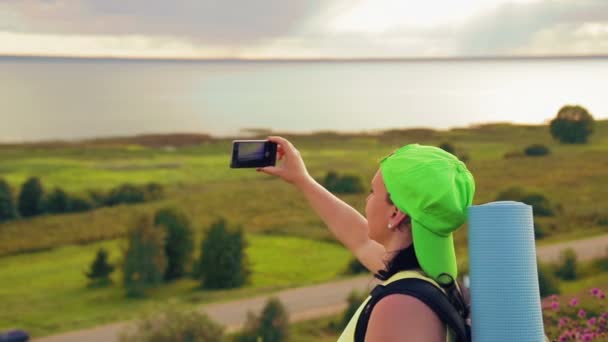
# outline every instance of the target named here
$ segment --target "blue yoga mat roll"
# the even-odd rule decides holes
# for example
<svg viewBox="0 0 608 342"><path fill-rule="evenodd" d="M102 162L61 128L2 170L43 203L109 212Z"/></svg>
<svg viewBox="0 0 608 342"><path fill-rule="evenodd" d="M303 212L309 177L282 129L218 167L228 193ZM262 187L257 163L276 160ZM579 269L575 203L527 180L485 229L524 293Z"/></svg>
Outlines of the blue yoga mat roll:
<svg viewBox="0 0 608 342"><path fill-rule="evenodd" d="M545 342L538 279L532 208L531 206L519 202L505 201L469 207L468 213L468 227L470 278L470 288L472 308L472 336L474 342Z"/></svg>

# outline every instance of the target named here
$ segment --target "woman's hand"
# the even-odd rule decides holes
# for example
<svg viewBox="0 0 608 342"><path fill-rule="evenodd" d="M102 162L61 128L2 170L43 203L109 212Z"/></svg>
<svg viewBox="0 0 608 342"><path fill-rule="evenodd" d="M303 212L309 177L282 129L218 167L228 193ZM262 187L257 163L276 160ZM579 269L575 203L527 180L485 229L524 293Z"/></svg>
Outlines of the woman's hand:
<svg viewBox="0 0 608 342"><path fill-rule="evenodd" d="M275 166L270 166L256 169L257 171L280 177L287 182L297 186L309 180L310 178L303 160L298 150L287 140L281 137L275 136L270 136L267 140L277 143L277 159L283 162L279 165Z"/></svg>

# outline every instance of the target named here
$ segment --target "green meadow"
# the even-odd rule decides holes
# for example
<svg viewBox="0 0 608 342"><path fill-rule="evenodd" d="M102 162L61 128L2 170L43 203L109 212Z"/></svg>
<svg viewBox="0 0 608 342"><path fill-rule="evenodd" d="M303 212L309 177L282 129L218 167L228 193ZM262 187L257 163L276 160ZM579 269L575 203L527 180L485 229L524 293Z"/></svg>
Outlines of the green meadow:
<svg viewBox="0 0 608 342"><path fill-rule="evenodd" d="M126 242L121 240L113 240L95 243L85 247L77 246L64 246L48 252L23 254L0 258L0 269L2 309L0 313L0 331L13 327L23 327L35 336L39 336L117 321L136 318L140 313L160 307L170 300L177 305L190 306L202 303L233 300L289 287L300 286L340 278L349 260L348 251L334 244L296 237L249 235L247 253L251 264L252 276L248 284L241 289L225 291L200 291L198 281L191 279L182 279L153 290L145 300L126 299L124 289L120 285L121 272L115 272L113 276L114 284L107 287L93 288L87 287L87 278L83 275L92 261L93 252L104 246L109 252L111 262L120 262L121 249ZM292 256L287 263L282 257L286 255Z"/></svg>
<svg viewBox="0 0 608 342"><path fill-rule="evenodd" d="M297 191L281 181L251 170L228 169L231 147L230 139L208 139L196 145L173 144L170 139L163 144L153 144L133 138L87 142L17 145L0 145L0 176L10 182L15 196L24 180L32 176L39 176L47 192L58 186L73 194L85 195L90 191L106 191L123 183L144 184L152 181L164 185L167 194L162 200L135 205L107 207L84 213L60 215L48 215L0 224L0 330L12 327L21 327L39 336L137 317L141 313L169 300L185 305L240 298L284 288L334 280L339 277L350 258L347 251L337 244ZM367 187L378 166L378 160L400 146L413 142L436 145L449 141L460 155L466 155L468 166L475 176L477 187L475 205L493 201L501 191L513 186L542 194L561 210L554 217L537 217L536 222L546 233L541 244L606 233L608 229L608 200L606 182L608 178L608 121L599 121L589 143L584 145L562 145L552 139L547 126L527 126L496 124L445 131L422 129L399 130L365 134L341 134L326 132L309 135L286 135L300 150L314 178L322 178L330 170L359 176ZM201 291L194 280L186 279L162 286L144 300L127 299L121 286L119 272L114 273L114 285L106 288L87 288L84 273L101 245L108 248L112 262L120 262L123 236L139 214L150 214L164 206L177 206L191 217L197 232L197 256L200 239L209 225L219 217L225 217L231 225L241 225L246 232L250 245L248 252L253 271L251 282L242 289L226 291ZM540 157L525 157L522 152L526 146L541 143L551 150L551 155ZM340 196L360 211L364 211L366 193ZM466 252L466 227L455 235L460 253ZM507 153L520 155L504 158Z"/></svg>

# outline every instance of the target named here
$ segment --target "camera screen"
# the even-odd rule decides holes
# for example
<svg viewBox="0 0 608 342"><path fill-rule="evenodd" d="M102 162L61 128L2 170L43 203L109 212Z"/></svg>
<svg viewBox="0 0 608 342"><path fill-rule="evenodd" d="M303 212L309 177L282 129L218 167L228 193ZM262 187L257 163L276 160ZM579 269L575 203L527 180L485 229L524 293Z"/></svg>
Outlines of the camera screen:
<svg viewBox="0 0 608 342"><path fill-rule="evenodd" d="M239 162L246 162L258 160L262 160L266 157L265 152L265 142L257 142L255 143L240 143L238 147L238 153L237 158Z"/></svg>

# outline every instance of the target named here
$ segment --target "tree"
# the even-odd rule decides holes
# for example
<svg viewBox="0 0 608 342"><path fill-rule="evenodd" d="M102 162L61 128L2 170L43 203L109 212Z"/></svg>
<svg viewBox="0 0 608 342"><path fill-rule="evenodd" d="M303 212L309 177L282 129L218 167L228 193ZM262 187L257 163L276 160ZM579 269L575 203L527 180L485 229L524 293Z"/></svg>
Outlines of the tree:
<svg viewBox="0 0 608 342"><path fill-rule="evenodd" d="M44 210L43 207L43 202L44 192L41 184L39 179L35 177L32 177L25 182L22 186L18 201L18 205L19 211L22 217L31 217L42 214Z"/></svg>
<svg viewBox="0 0 608 342"><path fill-rule="evenodd" d="M566 249L560 256L560 265L555 274L560 278L564 280L576 280L578 276L577 271L577 257L576 252L572 249Z"/></svg>
<svg viewBox="0 0 608 342"><path fill-rule="evenodd" d="M559 286L559 281L552 272L549 266L537 262L538 267L537 272L538 270L538 275L540 295L543 298L551 295L560 293Z"/></svg>
<svg viewBox="0 0 608 342"><path fill-rule="evenodd" d="M4 179L0 179L0 223L12 220L18 217L14 202L14 201L11 189L8 183Z"/></svg>
<svg viewBox="0 0 608 342"><path fill-rule="evenodd" d="M100 248L97 253L96 257L90 267L90 271L85 274L90 280L92 285L103 285L111 283L110 275L116 267L108 262L108 253L104 248Z"/></svg>
<svg viewBox="0 0 608 342"><path fill-rule="evenodd" d="M229 231L225 219L220 219L212 225L206 236L202 241L201 246L201 254L195 272L195 276L200 279L202 287L211 289L232 288L241 286L246 282L250 273L247 257L245 253L246 243L242 229L239 227Z"/></svg>
<svg viewBox="0 0 608 342"><path fill-rule="evenodd" d="M46 210L50 213L56 214L68 212L69 206L69 197L66 192L59 188L55 188L47 197L45 206Z"/></svg>
<svg viewBox="0 0 608 342"><path fill-rule="evenodd" d="M550 131L553 137L563 143L577 144L586 143L594 128L594 119L590 113L584 108L580 106L572 106L568 105L561 108L557 115L550 123Z"/></svg>
<svg viewBox="0 0 608 342"><path fill-rule="evenodd" d="M237 336L236 342L255 342L259 341L270 342L280 342L287 341L289 337L289 318L286 310L282 303L276 298L272 298L268 300L259 317L249 312L244 332Z"/></svg>
<svg viewBox="0 0 608 342"><path fill-rule="evenodd" d="M166 232L165 243L165 253L167 260L167 268L164 275L164 280L171 280L179 278L185 275L191 260L192 253L194 248L193 235L193 231L189 218L182 212L174 208L165 208L156 212L154 221L157 226L164 228Z"/></svg>
<svg viewBox="0 0 608 342"><path fill-rule="evenodd" d="M164 250L164 242L165 234L164 230L154 227L152 219L149 216L145 215L140 217L133 229L128 232L128 246L125 251L123 268L124 278L124 283L127 290L127 295L131 297L139 297L144 296L147 290L161 283L166 267L166 260Z"/></svg>

